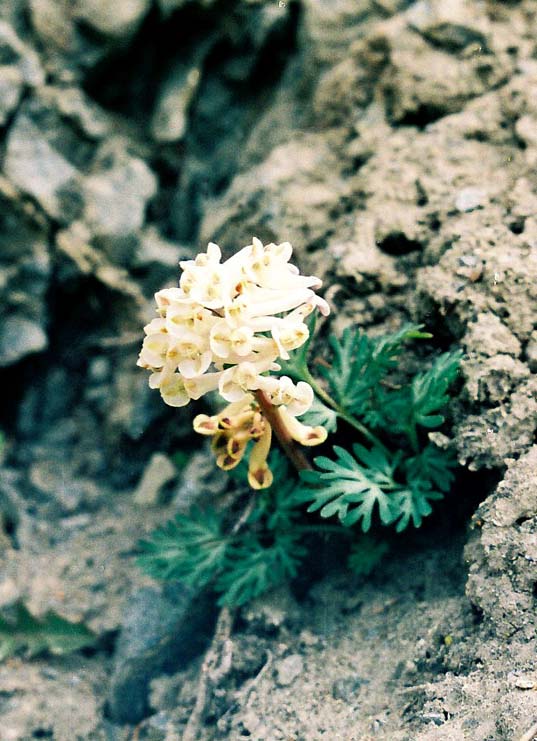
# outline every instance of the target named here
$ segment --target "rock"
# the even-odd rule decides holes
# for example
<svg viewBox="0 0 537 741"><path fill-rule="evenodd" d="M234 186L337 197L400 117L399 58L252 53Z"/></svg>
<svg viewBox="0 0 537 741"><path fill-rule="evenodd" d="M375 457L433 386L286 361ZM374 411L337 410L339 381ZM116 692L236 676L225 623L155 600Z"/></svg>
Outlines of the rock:
<svg viewBox="0 0 537 741"><path fill-rule="evenodd" d="M316 133L300 136L287 143L277 146L261 164L237 175L224 195L211 203L206 210L200 229L200 243L215 241L225 248L235 248L237 244L245 244L246 235L256 235L265 241L288 239L293 244L307 244L323 237L332 212L345 196L347 189L340 173L340 166L331 146L325 137Z"/></svg>
<svg viewBox="0 0 537 741"><path fill-rule="evenodd" d="M84 93L79 87L51 87L46 90L48 100L58 111L64 117L73 122L78 129L86 136L92 139L98 140L110 134L112 127L111 117Z"/></svg>
<svg viewBox="0 0 537 741"><path fill-rule="evenodd" d="M173 497L173 504L178 511L187 512L199 500L200 496L208 497L214 501L222 494L228 485L228 481L220 475L212 457L205 452L195 452L188 456L187 462L181 472L181 476Z"/></svg>
<svg viewBox="0 0 537 741"><path fill-rule="evenodd" d="M4 65L0 67L0 125L4 126L10 115L16 108L22 95L23 81L23 77L22 73L18 67Z"/></svg>
<svg viewBox="0 0 537 741"><path fill-rule="evenodd" d="M45 75L36 52L24 43L23 43L9 24L4 21L0 20L0 57L11 65L14 64L18 69L25 84L32 87L36 87L44 84L45 80Z"/></svg>
<svg viewBox="0 0 537 741"><path fill-rule="evenodd" d="M476 316L476 321L469 324L463 340L468 352L489 356L493 356L501 353L508 354L518 357L521 352L521 343L516 337L503 323L499 317L494 314L481 312Z"/></svg>
<svg viewBox="0 0 537 741"><path fill-rule="evenodd" d="M17 117L9 132L4 167L6 175L16 186L33 197L51 217L65 216L62 191L67 191L75 185L78 179L78 171L60 153L49 144L41 131L23 111Z"/></svg>
<svg viewBox="0 0 537 741"><path fill-rule="evenodd" d="M507 354L498 354L491 357L472 357L463 361L461 369L466 380L465 390L472 401L491 402L502 402L509 397L514 388L529 376L529 370L527 365Z"/></svg>
<svg viewBox="0 0 537 741"><path fill-rule="evenodd" d="M29 0L29 14L33 29L45 46L60 50L64 52L68 51L73 42L74 34L73 20L70 15L66 12L66 4L57 0Z"/></svg>
<svg viewBox="0 0 537 741"><path fill-rule="evenodd" d="M213 619L207 596L198 595L178 584L167 586L160 590L153 588L143 588L129 598L114 658L114 667L108 695L108 713L113 720L120 723L137 723L148 714L148 697L150 681L160 674L176 671L201 650L207 638L207 631Z"/></svg>
<svg viewBox="0 0 537 741"><path fill-rule="evenodd" d="M526 347L525 353L526 357L529 367L532 372L537 372L537 331L534 331L530 337L530 339Z"/></svg>
<svg viewBox="0 0 537 741"><path fill-rule="evenodd" d="M468 212L480 207L483 206L486 199L486 194L484 190L473 187L469 187L461 190L457 195L455 201L455 207L461 212Z"/></svg>
<svg viewBox="0 0 537 741"><path fill-rule="evenodd" d="M99 153L97 160L97 171L86 178L83 186L85 203L84 218L94 234L105 237L122 238L135 233L142 227L145 219L145 211L148 200L155 195L157 187L156 177L142 159L130 156L123 148L121 142L112 140L105 143Z"/></svg>
<svg viewBox="0 0 537 741"><path fill-rule="evenodd" d="M84 21L96 31L107 36L116 37L122 37L132 35L140 25L151 6L151 0L120 0L111 6L108 0L76 0L72 11L75 18Z"/></svg>
<svg viewBox="0 0 537 741"><path fill-rule="evenodd" d="M276 671L276 683L282 687L291 685L294 681L303 671L303 658L298 654L292 654L277 662L275 667Z"/></svg>
<svg viewBox="0 0 537 741"><path fill-rule="evenodd" d="M448 3L438 0L420 0L411 6L405 15L407 20L411 27L417 30L428 39L438 45L453 50L463 49L471 43L486 48L486 37L485 33L488 29L487 18L474 7L470 6L463 0L452 0Z"/></svg>
<svg viewBox="0 0 537 741"><path fill-rule="evenodd" d="M171 461L166 455L157 452L153 454L134 493L134 502L140 506L153 506L159 503L161 492L164 486L173 480L177 475L177 469Z"/></svg>
<svg viewBox="0 0 537 741"><path fill-rule="evenodd" d="M519 631L519 636L530 640L534 634L534 586L537 581L537 561L535 557L537 538L537 446L533 445L518 461L511 460L505 478L479 508L473 518L474 530L465 552L469 573L466 589L469 599L482 612L489 629L501 637L506 638Z"/></svg>
<svg viewBox="0 0 537 741"><path fill-rule="evenodd" d="M29 480L32 486L42 495L56 504L61 514L71 514L79 510L82 506L86 509L92 509L100 498L100 492L97 486L92 480L86 479L74 478L70 466L58 464L58 461L40 460L31 464L29 471Z"/></svg>
<svg viewBox="0 0 537 741"><path fill-rule="evenodd" d="M201 70L199 65L187 65L180 63L173 68L161 85L154 114L151 123L151 132L155 141L163 143L181 140L186 132L188 111L190 104L197 92L201 77Z"/></svg>
<svg viewBox="0 0 537 741"><path fill-rule="evenodd" d="M13 315L5 318L0 322L0 367L11 365L26 356L44 350L48 345L47 336L42 326L35 321L20 315Z"/></svg>
<svg viewBox="0 0 537 741"><path fill-rule="evenodd" d="M355 702L357 692L364 683L363 679L357 675L351 675L351 676L340 678L335 681L332 688L332 697L337 700L342 700L348 703Z"/></svg>

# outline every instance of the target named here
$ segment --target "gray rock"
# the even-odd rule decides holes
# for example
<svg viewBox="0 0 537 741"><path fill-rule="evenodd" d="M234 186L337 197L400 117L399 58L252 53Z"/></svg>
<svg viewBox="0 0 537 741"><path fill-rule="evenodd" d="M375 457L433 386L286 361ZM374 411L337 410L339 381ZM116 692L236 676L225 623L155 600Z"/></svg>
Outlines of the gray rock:
<svg viewBox="0 0 537 741"><path fill-rule="evenodd" d="M19 188L33 197L50 216L57 218L64 215L64 204L61 193L75 183L78 177L77 170L55 149L50 145L41 131L25 113L19 113L9 133L4 168L9 179Z"/></svg>
<svg viewBox="0 0 537 741"><path fill-rule="evenodd" d="M111 5L109 0L77 0L74 4L74 17L84 21L94 29L102 34L113 37L128 36L135 32L143 20L151 5L151 0L120 0Z"/></svg>
<svg viewBox="0 0 537 741"><path fill-rule="evenodd" d="M277 662L276 667L276 681L279 686L290 686L294 681L303 671L303 658L298 654L292 654Z"/></svg>
<svg viewBox="0 0 537 741"><path fill-rule="evenodd" d="M134 501L137 505L144 506L153 506L159 503L160 497L163 487L177 477L177 470L170 459L165 454L157 452L153 454L134 493Z"/></svg>
<svg viewBox="0 0 537 741"><path fill-rule="evenodd" d="M468 212L480 207L483 206L486 200L486 194L484 190L473 187L468 187L461 190L456 196L455 203L456 208L461 212Z"/></svg>
<svg viewBox="0 0 537 741"><path fill-rule="evenodd" d="M18 67L23 80L27 85L36 87L44 84L45 78L44 72L36 52L22 42L10 25L4 21L0 21L0 54L3 59L7 59Z"/></svg>
<svg viewBox="0 0 537 741"><path fill-rule="evenodd" d="M10 65L4 65L0 67L0 125L4 125L10 115L16 108L22 95L23 81L23 76L21 71L18 67Z"/></svg>
<svg viewBox="0 0 537 741"><path fill-rule="evenodd" d="M358 691L364 682L362 678L357 675L350 675L352 676L343 677L336 680L335 681L332 688L332 694L333 698L342 700L348 703L354 701Z"/></svg>
<svg viewBox="0 0 537 741"><path fill-rule="evenodd" d="M151 132L154 139L159 142L171 142L181 140L186 132L188 119L188 109L198 89L201 78L201 70L199 65L186 65L182 63L174 67L162 84L151 124Z"/></svg>
<svg viewBox="0 0 537 741"><path fill-rule="evenodd" d="M86 178L83 188L85 203L85 220L95 234L99 236L121 238L131 235L139 230L144 222L147 202L156 193L157 179L142 159L129 156L119 141L105 144L99 154L100 170Z"/></svg>
<svg viewBox="0 0 537 741"><path fill-rule="evenodd" d="M150 682L156 676L178 670L202 649L206 641L213 616L208 597L204 594L199 595L179 584L165 586L162 590L151 588L144 588L132 595L128 602L122 628L117 645L108 696L108 712L112 720L121 723L137 723L147 715L149 708L148 699Z"/></svg>
<svg viewBox="0 0 537 741"><path fill-rule="evenodd" d="M525 350L526 357L529 367L532 372L537 372L537 331L534 331L531 336Z"/></svg>
<svg viewBox="0 0 537 741"><path fill-rule="evenodd" d="M480 14L463 0L451 0L447 2L440 0L420 0L411 6L405 15L410 25L421 33L428 39L441 46L451 49L462 49L471 44L486 47L486 37L480 26L485 27L486 21Z"/></svg>
<svg viewBox="0 0 537 741"><path fill-rule="evenodd" d="M47 336L42 326L35 321L16 314L7 317L0 322L0 367L11 365L28 355L44 350L48 344Z"/></svg>

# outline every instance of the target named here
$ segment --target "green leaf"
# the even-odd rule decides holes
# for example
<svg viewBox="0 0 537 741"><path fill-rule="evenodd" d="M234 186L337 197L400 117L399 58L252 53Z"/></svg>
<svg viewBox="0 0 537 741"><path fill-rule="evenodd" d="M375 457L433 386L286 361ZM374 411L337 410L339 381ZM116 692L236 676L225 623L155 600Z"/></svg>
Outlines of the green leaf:
<svg viewBox="0 0 537 741"><path fill-rule="evenodd" d="M151 539L139 542L139 546L142 552L138 559L139 566L153 577L165 580L178 579L191 586L199 587L208 583L225 564L229 540L222 532L221 519L214 510L194 510L189 514L181 514L152 533Z"/></svg>
<svg viewBox="0 0 537 741"><path fill-rule="evenodd" d="M305 424L313 427L318 426L322 426L330 433L337 431L337 424L338 414L324 404L316 397L315 397L312 405L308 411L301 417L301 421Z"/></svg>
<svg viewBox="0 0 537 741"><path fill-rule="evenodd" d="M396 364L404 343L410 339L431 337L429 333L421 332L422 325L406 324L398 331L389 335L369 339L357 326L345 329L340 340L333 335L328 339L332 353L332 362L330 368L320 367L318 372L327 379L333 397L339 406L349 413L363 416L372 415L372 405L379 389L379 383Z"/></svg>
<svg viewBox="0 0 537 741"><path fill-rule="evenodd" d="M394 518L393 504L395 491L398 487L393 478L393 474L399 458L389 461L382 449L374 448L370 451L356 444L353 448L356 458L339 446L334 446L336 461L321 455L313 460L321 471L303 471L301 476L305 484L300 493L303 502L312 502L308 508L309 512L320 510L320 515L325 518L337 515L342 524L348 526L361 522L362 531L366 532L370 529L374 512L377 508L381 521L385 524L390 524Z"/></svg>
<svg viewBox="0 0 537 741"><path fill-rule="evenodd" d="M396 493L396 506L399 514L393 519L397 520L396 531L400 532L407 528L411 522L416 528L421 526L423 518L432 512L430 501L438 500L443 498L443 494L418 485L411 488L406 488Z"/></svg>
<svg viewBox="0 0 537 741"><path fill-rule="evenodd" d="M368 576L380 562L389 549L388 544L384 541L379 541L372 537L367 535L362 535L357 541L352 544L348 562L349 569L359 576Z"/></svg>
<svg viewBox="0 0 537 741"><path fill-rule="evenodd" d="M177 469L180 471L184 470L191 458L191 453L181 450L175 452L171 455L171 459Z"/></svg>
<svg viewBox="0 0 537 741"><path fill-rule="evenodd" d="M64 655L96 644L98 637L82 623L73 623L50 611L40 618L34 617L28 610L22 602L17 602L4 617L0 617L0 660L4 660L22 651L28 658L46 652L58 655Z"/></svg>
<svg viewBox="0 0 537 741"><path fill-rule="evenodd" d="M356 411L360 409L367 399L368 384L364 378L367 365L372 355L372 344L368 337L357 328L348 327L344 331L340 340L334 335L329 336L329 343L332 353L332 361L330 369L319 365L319 372L328 382L333 397L339 406L350 411Z"/></svg>
<svg viewBox="0 0 537 741"><path fill-rule="evenodd" d="M418 454L409 458L405 462L405 467L407 479L412 482L430 482L431 486L437 488L443 492L448 492L455 478L453 470L457 465L457 459L453 452L443 450L430 441L423 450Z"/></svg>
<svg viewBox="0 0 537 741"><path fill-rule="evenodd" d="M215 586L222 594L219 600L219 605L241 606L273 587L295 576L301 559L305 554L305 549L299 544L298 537L291 534L283 534L276 537L272 545L266 547L254 536L248 537L231 549L226 567Z"/></svg>
<svg viewBox="0 0 537 741"><path fill-rule="evenodd" d="M430 370L420 374L413 379L411 386L411 411L413 424L422 426L431 429L439 426L446 420L440 412L449 402L447 390L458 374L460 363L462 356L462 351L444 353L437 358Z"/></svg>

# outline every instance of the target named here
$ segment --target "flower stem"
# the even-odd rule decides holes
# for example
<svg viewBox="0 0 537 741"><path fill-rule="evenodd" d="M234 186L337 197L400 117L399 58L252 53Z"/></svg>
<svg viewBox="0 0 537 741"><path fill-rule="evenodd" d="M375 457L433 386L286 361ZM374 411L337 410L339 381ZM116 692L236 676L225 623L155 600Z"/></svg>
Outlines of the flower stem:
<svg viewBox="0 0 537 741"><path fill-rule="evenodd" d="M372 433L358 420L353 416L347 413L317 382L311 374L306 365L300 370L303 374L303 379L310 384L316 395L337 413L339 417L349 424L371 443L380 448L385 452L388 453L387 449L379 439Z"/></svg>
<svg viewBox="0 0 537 741"><path fill-rule="evenodd" d="M312 466L303 452L292 438L284 424L280 414L278 408L272 404L266 393L259 388L255 393L256 398L266 419L267 419L283 450L298 472L302 470L311 470Z"/></svg>

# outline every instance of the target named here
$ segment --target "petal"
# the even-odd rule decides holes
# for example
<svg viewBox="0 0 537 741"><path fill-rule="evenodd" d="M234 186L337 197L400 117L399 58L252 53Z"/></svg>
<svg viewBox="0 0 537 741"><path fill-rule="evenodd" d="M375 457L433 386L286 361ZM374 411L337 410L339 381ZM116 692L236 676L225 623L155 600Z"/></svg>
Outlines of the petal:
<svg viewBox="0 0 537 741"><path fill-rule="evenodd" d="M215 373L208 373L192 378L186 378L184 381L185 388L191 398L197 400L207 393L214 390L218 387L222 374L220 371Z"/></svg>
<svg viewBox="0 0 537 741"><path fill-rule="evenodd" d="M313 427L302 424L282 406L279 411L281 419L292 438L296 441L305 446L314 446L324 443L327 437L327 430L321 426Z"/></svg>
<svg viewBox="0 0 537 741"><path fill-rule="evenodd" d="M190 379L205 373L209 367L212 361L212 352L207 351L193 358L186 358L181 360L178 365L179 370L185 378Z"/></svg>
<svg viewBox="0 0 537 741"><path fill-rule="evenodd" d="M160 386L160 392L163 399L168 405L175 407L180 407L185 406L189 403L190 399L189 395L186 390L183 379L179 374L175 373L169 378L162 382Z"/></svg>

